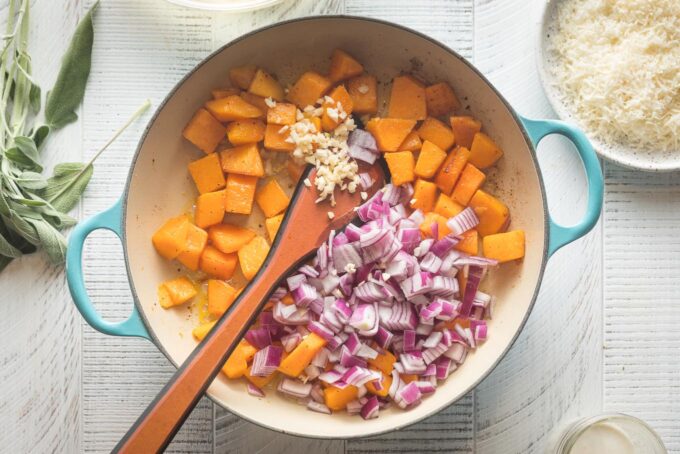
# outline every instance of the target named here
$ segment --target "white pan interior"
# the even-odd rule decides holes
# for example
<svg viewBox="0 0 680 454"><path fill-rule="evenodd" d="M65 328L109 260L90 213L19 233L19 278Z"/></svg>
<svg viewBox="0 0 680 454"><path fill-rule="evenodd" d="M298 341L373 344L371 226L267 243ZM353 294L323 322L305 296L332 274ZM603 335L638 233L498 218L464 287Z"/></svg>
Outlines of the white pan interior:
<svg viewBox="0 0 680 454"><path fill-rule="evenodd" d="M498 297L487 342L477 349L455 373L438 388L436 394L409 411L394 409L381 412L379 418L367 421L342 414L329 416L311 412L271 391L262 399L246 394L244 381L229 381L221 375L208 390L210 397L229 410L261 425L284 432L306 436L339 438L371 435L408 425L442 409L462 396L492 369L517 335L531 307L542 272L546 242L544 199L536 162L515 117L494 90L466 63L432 41L406 29L371 20L343 17L324 17L285 23L248 35L213 55L178 86L153 120L139 150L129 181L125 214L125 244L130 278L138 304L158 345L175 364L181 364L197 344L190 333L197 322L187 308L164 310L157 303L156 287L159 283L179 274L177 265L167 262L157 255L150 241L151 235L166 219L186 211L196 194L186 168L188 163L202 154L182 138L181 131L196 109L210 97L210 89L225 85L229 67L254 63L275 74L285 83L291 83L305 70L327 71L331 51L337 47L346 50L364 64L367 71L377 76L383 84L388 84L393 76L402 72L412 72L431 82L444 80L450 83L470 114L480 119L484 128L503 148L505 155L489 178L486 188L510 205L513 228L525 229L527 238L526 257L522 263L508 264L492 272L482 288Z"/></svg>

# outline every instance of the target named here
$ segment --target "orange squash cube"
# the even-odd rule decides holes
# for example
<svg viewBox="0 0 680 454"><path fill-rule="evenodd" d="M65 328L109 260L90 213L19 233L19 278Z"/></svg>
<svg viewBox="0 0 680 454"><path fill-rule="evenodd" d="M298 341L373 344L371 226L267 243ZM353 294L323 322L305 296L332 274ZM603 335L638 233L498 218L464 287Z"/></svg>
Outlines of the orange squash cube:
<svg viewBox="0 0 680 454"><path fill-rule="evenodd" d="M257 233L247 228L229 224L220 224L210 227L208 230L208 237L215 248L226 254L236 252L256 236Z"/></svg>
<svg viewBox="0 0 680 454"><path fill-rule="evenodd" d="M454 246L454 249L466 253L470 255L477 255L479 251L479 234L477 230L473 229L459 235L463 238L459 243Z"/></svg>
<svg viewBox="0 0 680 454"><path fill-rule="evenodd" d="M484 133L478 132L480 133L475 134L470 152L469 162L479 168L484 169L493 165L503 155L502 151L494 141Z"/></svg>
<svg viewBox="0 0 680 454"><path fill-rule="evenodd" d="M233 173L228 175L225 194L225 210L227 213L250 214L252 210L252 206L258 177L242 175Z"/></svg>
<svg viewBox="0 0 680 454"><path fill-rule="evenodd" d="M436 145L428 140L424 140L415 168L415 174L422 178L428 179L433 177L441 165L447 157L446 152Z"/></svg>
<svg viewBox="0 0 680 454"><path fill-rule="evenodd" d="M425 89L426 95L428 114L434 117L438 117L459 109L461 106L459 101L452 89L446 82L442 82L429 86Z"/></svg>
<svg viewBox="0 0 680 454"><path fill-rule="evenodd" d="M296 377L300 375L304 369L309 365L316 354L326 345L326 341L316 334L312 332L306 337L302 341L287 357L283 359L278 369L282 373L291 377Z"/></svg>
<svg viewBox="0 0 680 454"><path fill-rule="evenodd" d="M192 162L188 165L188 169L196 185L198 190L201 194L218 190L225 187L225 180L217 153L212 153L202 158Z"/></svg>
<svg viewBox="0 0 680 454"><path fill-rule="evenodd" d="M422 179L418 179L414 186L413 200L410 205L414 210L419 209L424 213L431 212L434 206L437 194L437 186L433 183Z"/></svg>
<svg viewBox="0 0 680 454"><path fill-rule="evenodd" d="M294 104L286 103L278 103L273 107L269 108L267 112L267 123L278 125L293 125L296 121L297 108Z"/></svg>
<svg viewBox="0 0 680 454"><path fill-rule="evenodd" d="M196 201L194 215L194 220L197 226L204 229L212 225L222 222L225 212L225 190L220 190L222 191L210 192L199 195Z"/></svg>
<svg viewBox="0 0 680 454"><path fill-rule="evenodd" d="M390 171L391 178L391 182L397 186L414 181L415 177L415 171L414 173L415 163L413 153L409 151L403 151L401 152L394 152L386 153L384 156Z"/></svg>
<svg viewBox="0 0 680 454"><path fill-rule="evenodd" d="M221 167L223 172L229 174L236 174L260 177L264 176L264 167L259 148L257 144L252 143L234 147L220 152Z"/></svg>
<svg viewBox="0 0 680 454"><path fill-rule="evenodd" d="M341 389L331 385L323 389L324 397L324 401L329 410L338 411L346 409L348 403L358 398L358 388L352 385L349 385Z"/></svg>
<svg viewBox="0 0 680 454"><path fill-rule="evenodd" d="M372 358L367 359L368 364L374 368L381 371L384 375L389 376L392 372L396 358L392 353L386 350L377 355L376 358Z"/></svg>
<svg viewBox="0 0 680 454"><path fill-rule="evenodd" d="M434 208L434 212L435 212L446 218L447 220L463 211L464 207L457 203L453 201L450 197L443 193L440 193Z"/></svg>
<svg viewBox="0 0 680 454"><path fill-rule="evenodd" d="M264 139L265 126L264 122L258 119L251 119L249 120L240 120L229 123L227 127L227 136L231 145L239 145L252 143L256 143Z"/></svg>
<svg viewBox="0 0 680 454"><path fill-rule="evenodd" d="M347 53L340 49L335 49L332 54L328 77L333 84L343 80L360 75L363 71L363 67L360 63Z"/></svg>
<svg viewBox="0 0 680 454"><path fill-rule="evenodd" d="M451 195L451 198L458 203L462 205L467 206L474 194L481 186L484 182L486 177L485 174L478 169L473 164L467 163Z"/></svg>
<svg viewBox="0 0 680 454"><path fill-rule="evenodd" d="M268 218L265 221L265 226L270 241L272 244L277 234L283 219L284 214L279 214L279 215Z"/></svg>
<svg viewBox="0 0 680 454"><path fill-rule="evenodd" d="M183 130L183 136L197 147L207 154L212 153L220 142L225 138L226 132L225 128L211 113L206 110L201 108L195 114Z"/></svg>
<svg viewBox="0 0 680 454"><path fill-rule="evenodd" d="M201 254L207 243L208 235L204 230L194 225L190 225L187 236L187 243L185 249L177 256L177 260L189 269L193 271L198 270Z"/></svg>
<svg viewBox="0 0 680 454"><path fill-rule="evenodd" d="M353 108L353 102L346 89L343 85L340 85L331 91L331 92L328 96L333 99L333 102L324 102L324 112L321 118L321 124L324 131L333 131L344 119L338 116L339 111L344 112L347 116L351 115ZM330 112L335 112L335 116L329 113L329 109L334 109Z"/></svg>
<svg viewBox="0 0 680 454"><path fill-rule="evenodd" d="M423 141L426 140L432 142L440 148L445 151L452 147L455 140L453 131L442 122L437 119L432 117L428 117L423 122L418 130L418 134Z"/></svg>
<svg viewBox="0 0 680 454"><path fill-rule="evenodd" d="M417 131L411 131L406 137L402 143L399 147L398 151L419 151L422 146L422 142L420 137Z"/></svg>
<svg viewBox="0 0 680 454"><path fill-rule="evenodd" d="M427 115L425 88L421 83L411 76L399 76L394 78L388 108L388 117L401 119L424 120Z"/></svg>
<svg viewBox="0 0 680 454"><path fill-rule="evenodd" d="M276 215L284 211L290 203L290 199L286 194L279 184L276 179L270 179L265 185L260 188L256 195L256 202L265 215L268 218Z"/></svg>
<svg viewBox="0 0 680 454"><path fill-rule="evenodd" d="M229 357L222 369L222 372L229 378L233 379L242 377L246 374L248 367L248 362L251 361L257 351L257 349L248 343L246 340L242 339Z"/></svg>
<svg viewBox="0 0 680 454"><path fill-rule="evenodd" d="M165 298L161 298L160 302L163 308L171 307L183 304L196 296L197 292L195 285L186 277L183 276L178 278L173 279L163 282L161 285L165 290L167 296L169 296L169 301ZM163 291L159 290L159 294ZM171 303L170 306L166 304Z"/></svg>
<svg viewBox="0 0 680 454"><path fill-rule="evenodd" d="M463 147L457 147L450 151L449 153L437 174L434 181L440 190L446 194L451 194L468 160L470 153L468 149Z"/></svg>
<svg viewBox="0 0 680 454"><path fill-rule="evenodd" d="M525 254L525 233L521 230L506 232L485 236L482 240L483 253L485 257L497 260L502 263L523 258Z"/></svg>
<svg viewBox="0 0 680 454"><path fill-rule="evenodd" d="M406 138L413 129L417 121L413 120L392 118L380 118L376 117L369 120L366 125L366 130L370 132L374 137L377 143L379 150L385 152L390 152L397 151Z"/></svg>
<svg viewBox="0 0 680 454"><path fill-rule="evenodd" d="M210 276L225 280L231 279L236 267L238 259L236 253L226 254L211 246L206 246L203 251L200 261L200 269Z"/></svg>
<svg viewBox="0 0 680 454"><path fill-rule="evenodd" d="M363 75L351 79L347 81L347 90L353 102L354 112L358 114L369 114L373 115L377 113L378 109L377 96L377 81L375 77L371 75Z"/></svg>
<svg viewBox="0 0 680 454"><path fill-rule="evenodd" d="M258 69L248 89L249 92L255 95L265 98L271 98L276 101L280 101L284 99L285 94L283 88L279 82L269 74L261 69Z"/></svg>
<svg viewBox="0 0 680 454"><path fill-rule="evenodd" d="M450 122L455 138L456 144L469 149L471 148L475 134L479 133L482 126L481 122L469 116L450 116Z"/></svg>
<svg viewBox="0 0 680 454"><path fill-rule="evenodd" d="M497 233L506 229L510 221L510 213L508 207L500 200L484 191L480 189L475 192L468 205L473 208L479 219L479 223L477 229L480 235L485 236Z"/></svg>
<svg viewBox="0 0 680 454"><path fill-rule="evenodd" d="M452 232L451 231L446 224L448 219L441 215L437 213L433 212L425 213L425 220L420 224L419 228L422 234L427 237L432 237L432 226L435 222L437 225L437 230L438 234L436 239L440 239Z"/></svg>
<svg viewBox="0 0 680 454"><path fill-rule="evenodd" d="M202 324L196 327L192 330L192 334L195 339L199 341L203 340L215 325L216 321L206 323Z"/></svg>
<svg viewBox="0 0 680 454"><path fill-rule="evenodd" d="M213 99L219 99L234 95L239 95L242 91L237 88L218 88L220 89L215 89L211 90L211 92Z"/></svg>
<svg viewBox="0 0 680 454"><path fill-rule="evenodd" d="M318 99L322 98L331 86L331 81L325 77L313 71L309 71L304 73L290 89L287 96L288 100L292 102L302 109L310 105L314 105Z"/></svg>
<svg viewBox="0 0 680 454"><path fill-rule="evenodd" d="M380 392L377 390L375 385L373 381L371 381L365 384L367 391L375 395L383 397L387 396L392 383L392 376L385 376L384 373L380 381L382 385Z"/></svg>
<svg viewBox="0 0 680 454"><path fill-rule="evenodd" d="M247 380L258 388L261 389L268 385L270 383L278 376L278 372L276 371L266 376L251 376L251 370L252 366L249 366L245 374L244 375Z"/></svg>
<svg viewBox="0 0 680 454"><path fill-rule="evenodd" d="M208 101L205 105L206 109L216 118L223 122L256 118L260 118L264 116L264 112L255 106L246 102L241 96L234 95L224 98Z"/></svg>
<svg viewBox="0 0 680 454"><path fill-rule="evenodd" d="M246 66L236 67L229 70L229 76L231 83L243 90L247 90L249 87L257 71L257 67L254 65L244 65Z"/></svg>
<svg viewBox="0 0 680 454"><path fill-rule="evenodd" d="M207 291L208 297L208 312L215 317L221 317L232 304L235 300L237 295L237 290L229 284L221 280L210 279L208 282L208 287Z"/></svg>
<svg viewBox="0 0 680 454"><path fill-rule="evenodd" d="M257 107L260 111L264 113L264 117L267 114L269 107L267 103L263 97L256 95L246 91L241 93L240 96L244 101L253 106Z"/></svg>
<svg viewBox="0 0 680 454"><path fill-rule="evenodd" d="M289 152L295 150L296 144L289 141L290 133L288 127L275 124L268 124L265 130L264 147L268 150L274 151Z"/></svg>
<svg viewBox="0 0 680 454"><path fill-rule="evenodd" d="M247 280L251 280L257 273L264 262L269 252L270 248L266 240L262 236L257 236L248 243L238 250L238 258L241 268L243 274Z"/></svg>
<svg viewBox="0 0 680 454"><path fill-rule="evenodd" d="M155 248L160 255L169 260L176 258L186 247L187 243L187 239L190 223L189 219L185 214L177 217L169 219L156 231L152 237L152 242Z"/></svg>

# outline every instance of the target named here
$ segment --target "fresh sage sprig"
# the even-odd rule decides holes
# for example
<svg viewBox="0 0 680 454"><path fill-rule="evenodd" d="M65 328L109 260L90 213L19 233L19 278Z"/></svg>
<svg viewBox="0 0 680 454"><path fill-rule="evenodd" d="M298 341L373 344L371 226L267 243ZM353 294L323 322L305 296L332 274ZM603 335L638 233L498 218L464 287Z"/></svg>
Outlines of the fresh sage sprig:
<svg viewBox="0 0 680 454"><path fill-rule="evenodd" d="M54 86L47 96L43 124L36 124L41 111L41 90L31 75L31 59L27 51L29 31L29 0L9 0L7 24L0 54L0 89L0 272L15 258L43 249L53 263L62 263L65 257L66 240L60 231L75 224L76 220L66 214L77 204L93 173L93 162L129 124L142 114L149 106L148 100L99 152L87 163L64 163L56 165L50 179L43 176L40 155L46 140L50 134L77 119L76 111L82 101L91 66L91 58L94 33L92 21L97 2L78 25L63 60Z"/></svg>

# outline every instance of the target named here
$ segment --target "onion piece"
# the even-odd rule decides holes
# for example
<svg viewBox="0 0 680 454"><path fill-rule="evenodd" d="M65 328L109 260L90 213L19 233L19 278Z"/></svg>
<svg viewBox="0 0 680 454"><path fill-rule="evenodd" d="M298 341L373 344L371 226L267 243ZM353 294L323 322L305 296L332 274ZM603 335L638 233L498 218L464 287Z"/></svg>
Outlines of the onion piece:
<svg viewBox="0 0 680 454"><path fill-rule="evenodd" d="M247 382L247 393L256 397L265 397L265 394L261 389L249 382Z"/></svg>
<svg viewBox="0 0 680 454"><path fill-rule="evenodd" d="M307 408L312 411L325 414L330 414L332 413L330 409L324 404L316 401L314 400L310 400L307 404Z"/></svg>
<svg viewBox="0 0 680 454"><path fill-rule="evenodd" d="M312 385L308 383L303 383L299 381L290 378L284 377L279 383L277 390L285 394L300 398L304 398L310 395L312 389Z"/></svg>
<svg viewBox="0 0 680 454"><path fill-rule="evenodd" d="M254 355L250 373L253 376L263 377L271 375L277 369L281 362L282 358L283 348L276 346L270 345L259 351Z"/></svg>
<svg viewBox="0 0 680 454"><path fill-rule="evenodd" d="M259 350L271 345L272 342L271 333L268 327L262 325L261 327L248 330L244 337L250 344Z"/></svg>
<svg viewBox="0 0 680 454"><path fill-rule="evenodd" d="M361 409L360 413L362 418L366 420L376 418L379 416L379 402L376 396L372 396L372 397L368 399Z"/></svg>
<svg viewBox="0 0 680 454"><path fill-rule="evenodd" d="M451 230L452 234L457 236L474 228L479 224L479 220L475 212L472 208L468 207L447 221L447 227Z"/></svg>

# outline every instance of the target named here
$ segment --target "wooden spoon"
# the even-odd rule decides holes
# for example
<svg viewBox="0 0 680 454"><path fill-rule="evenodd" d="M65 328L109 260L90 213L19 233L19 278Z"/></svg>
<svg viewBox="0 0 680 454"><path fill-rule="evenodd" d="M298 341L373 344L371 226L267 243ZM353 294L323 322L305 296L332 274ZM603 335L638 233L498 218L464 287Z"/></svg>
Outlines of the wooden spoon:
<svg viewBox="0 0 680 454"><path fill-rule="evenodd" d="M116 446L112 452L133 453L159 452L167 446L208 387L282 279L327 240L331 231L342 228L357 216L354 209L362 203L358 190L355 194L336 191L336 206L332 207L327 202L315 203L318 195L315 189L306 187L302 182L308 176L313 181L314 170L307 169L297 187L268 257L257 274L226 313L219 320L206 337L195 349ZM368 169L375 182L367 191L370 197L385 184L385 171L378 164ZM332 220L327 216L330 209L335 215Z"/></svg>

